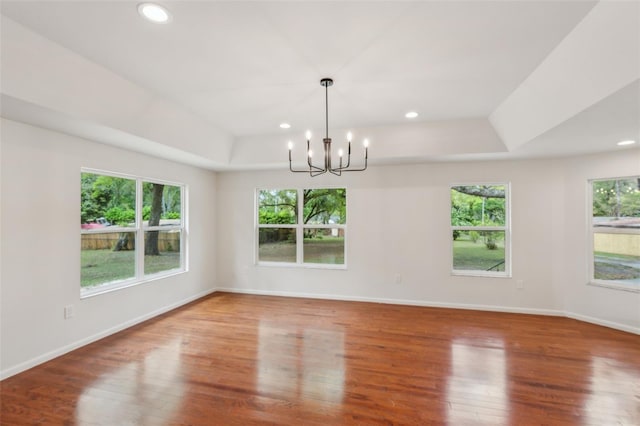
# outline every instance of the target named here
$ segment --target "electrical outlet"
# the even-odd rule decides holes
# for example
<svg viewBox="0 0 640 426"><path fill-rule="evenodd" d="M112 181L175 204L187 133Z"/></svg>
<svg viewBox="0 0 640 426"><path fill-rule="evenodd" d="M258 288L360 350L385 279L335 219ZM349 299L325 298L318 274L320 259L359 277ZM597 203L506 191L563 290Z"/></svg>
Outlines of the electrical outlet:
<svg viewBox="0 0 640 426"><path fill-rule="evenodd" d="M524 280L520 279L516 281L516 288L519 289L523 289L524 287Z"/></svg>
<svg viewBox="0 0 640 426"><path fill-rule="evenodd" d="M68 305L64 307L64 318L67 319L73 318L75 314L73 305Z"/></svg>

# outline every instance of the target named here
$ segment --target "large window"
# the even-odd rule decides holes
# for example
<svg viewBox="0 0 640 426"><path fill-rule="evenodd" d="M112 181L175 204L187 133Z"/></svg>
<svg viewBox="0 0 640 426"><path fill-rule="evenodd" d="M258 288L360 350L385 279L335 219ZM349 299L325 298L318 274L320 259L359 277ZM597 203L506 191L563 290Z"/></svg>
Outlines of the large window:
<svg viewBox="0 0 640 426"><path fill-rule="evenodd" d="M263 189L257 191L257 259L259 263L315 265L345 265L346 205L346 188L324 189Z"/></svg>
<svg viewBox="0 0 640 426"><path fill-rule="evenodd" d="M81 295L86 296L117 288L125 287L143 281L179 272L185 271L185 261L184 186L134 177L84 170L81 174L81 272L80 277Z"/></svg>
<svg viewBox="0 0 640 426"><path fill-rule="evenodd" d="M451 206L452 259L452 270L454 274L488 276L510 276L510 236L509 185L505 183L498 184L472 185L455 185L450 188Z"/></svg>
<svg viewBox="0 0 640 426"><path fill-rule="evenodd" d="M617 287L636 291L640 290L640 175L632 177L591 181L591 222L590 227L592 250L590 273L592 283Z"/></svg>

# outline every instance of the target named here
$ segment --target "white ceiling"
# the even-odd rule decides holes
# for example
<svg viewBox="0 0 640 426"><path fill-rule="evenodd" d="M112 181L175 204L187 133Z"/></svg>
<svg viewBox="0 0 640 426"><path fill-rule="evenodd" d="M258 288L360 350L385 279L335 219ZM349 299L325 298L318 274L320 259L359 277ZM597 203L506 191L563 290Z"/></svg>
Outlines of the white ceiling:
<svg viewBox="0 0 640 426"><path fill-rule="evenodd" d="M174 18L169 24L157 25L145 21L137 14L137 1L2 1L2 15L39 35L186 112L229 135L236 144L259 143L261 139L283 140L300 137L308 127L317 131L324 127L324 89L318 84L321 77L332 77L336 84L329 89L329 121L330 129L398 128L438 122L488 118L593 11L597 1L508 1L328 2L162 1ZM523 146L518 156L567 155L610 149L612 141L593 141L586 147L575 139L583 137L579 118L584 112L590 135L639 134L640 97L637 84L626 84L602 98L603 107L579 108L564 127L549 131ZM40 105L39 101L11 92L11 81L3 81L3 93ZM410 110L419 112L419 117L410 122L403 115ZM278 129L281 122L291 123L291 130ZM508 149L486 149L502 156ZM44 107L56 110L54 101ZM233 157L221 162L234 163ZM639 34L636 27L629 34ZM30 121L23 113L20 119Z"/></svg>

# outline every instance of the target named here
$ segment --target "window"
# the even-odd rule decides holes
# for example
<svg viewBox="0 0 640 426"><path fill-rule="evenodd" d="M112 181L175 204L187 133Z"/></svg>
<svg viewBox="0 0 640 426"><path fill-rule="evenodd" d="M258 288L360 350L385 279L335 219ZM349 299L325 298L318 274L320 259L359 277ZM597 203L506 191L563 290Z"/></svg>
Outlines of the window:
<svg viewBox="0 0 640 426"><path fill-rule="evenodd" d="M629 290L640 291L640 175L631 177L601 180L594 180L590 182L591 192L591 221L590 225L591 241L590 281L595 284L605 285Z"/></svg>
<svg viewBox="0 0 640 426"><path fill-rule="evenodd" d="M452 272L457 275L500 276L510 276L510 234L509 185L505 183L481 185L455 185L450 188L451 206L452 259Z"/></svg>
<svg viewBox="0 0 640 426"><path fill-rule="evenodd" d="M184 186L128 176L83 170L81 176L81 297L132 285L143 281L184 271L185 267L184 249L186 233L184 223Z"/></svg>
<svg viewBox="0 0 640 426"><path fill-rule="evenodd" d="M336 189L265 189L257 191L257 263L316 265L345 265L346 205L346 188Z"/></svg>

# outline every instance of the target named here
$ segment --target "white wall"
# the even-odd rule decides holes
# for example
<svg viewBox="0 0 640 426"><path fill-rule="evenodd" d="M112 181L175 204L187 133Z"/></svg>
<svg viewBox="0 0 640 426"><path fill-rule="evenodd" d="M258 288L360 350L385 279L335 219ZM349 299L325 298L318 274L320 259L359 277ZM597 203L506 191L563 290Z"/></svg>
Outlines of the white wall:
<svg viewBox="0 0 640 426"><path fill-rule="evenodd" d="M639 294L586 286L586 218L584 197L587 177L638 173L640 150L626 150L618 153L571 159L448 163L375 167L367 171L336 178L332 176L315 178L278 171L221 173L217 181L218 231L219 256L218 287L235 291L422 304L563 315L567 313L630 330L640 330ZM254 192L256 188L322 187L323 186L346 186L348 202L347 271L256 266L254 262ZM482 278L450 276L449 187L450 183L497 182L511 182L513 278ZM516 289L516 280L524 280L524 289ZM402 274L402 283L395 284L395 274Z"/></svg>
<svg viewBox="0 0 640 426"><path fill-rule="evenodd" d="M3 119L1 133L1 231L0 377L8 376L85 343L213 290L216 263L215 222L216 207L215 196L216 175L212 172L159 159ZM190 256L190 270L186 273L80 300L80 235L79 231L80 167L89 167L184 183L189 186ZM75 318L64 320L63 311L65 305L74 305Z"/></svg>
<svg viewBox="0 0 640 426"><path fill-rule="evenodd" d="M587 219L584 207L587 203L587 180L592 179L640 175L640 149L622 151L614 155L603 156L597 155L569 159L564 162L566 207L564 238L557 243L567 253L572 253L566 259L566 267L560 276L563 290L566 311L573 317L589 321L597 320L604 325L629 324L636 328L636 332L640 332L640 293L635 293L588 285L584 285L588 275L588 257L584 254L588 246Z"/></svg>

